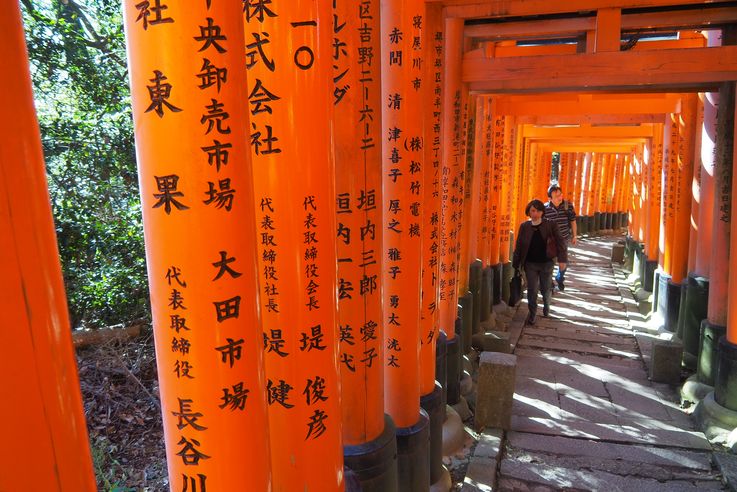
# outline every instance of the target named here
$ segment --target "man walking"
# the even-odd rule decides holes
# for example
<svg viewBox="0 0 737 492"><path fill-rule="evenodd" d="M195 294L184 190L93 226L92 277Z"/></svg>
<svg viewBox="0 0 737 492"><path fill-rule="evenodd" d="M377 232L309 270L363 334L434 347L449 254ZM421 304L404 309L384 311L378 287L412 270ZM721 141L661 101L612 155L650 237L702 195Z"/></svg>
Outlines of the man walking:
<svg viewBox="0 0 737 492"><path fill-rule="evenodd" d="M552 184L548 189L547 193L550 200L545 204L544 218L548 220L556 222L567 247L568 242L574 245L577 243L577 237L576 216L575 211L571 203L563 199L563 194L561 188L556 184ZM559 269L555 279L559 290L564 291L564 278L567 268Z"/></svg>

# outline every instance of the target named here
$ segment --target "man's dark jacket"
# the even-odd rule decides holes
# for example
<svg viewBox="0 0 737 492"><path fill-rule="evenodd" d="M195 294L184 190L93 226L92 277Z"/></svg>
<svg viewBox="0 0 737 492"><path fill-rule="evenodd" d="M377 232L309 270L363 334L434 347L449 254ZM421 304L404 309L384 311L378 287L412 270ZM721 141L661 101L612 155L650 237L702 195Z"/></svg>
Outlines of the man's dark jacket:
<svg viewBox="0 0 737 492"><path fill-rule="evenodd" d="M532 237L534 232L532 222L529 220L521 224L517 235L513 258L513 266L515 269L524 265ZM557 258L559 263L567 263L567 246L565 241L561 235L558 227L556 223L543 218L541 224L538 226L544 242L547 244L547 238L552 235L556 243L558 254Z"/></svg>

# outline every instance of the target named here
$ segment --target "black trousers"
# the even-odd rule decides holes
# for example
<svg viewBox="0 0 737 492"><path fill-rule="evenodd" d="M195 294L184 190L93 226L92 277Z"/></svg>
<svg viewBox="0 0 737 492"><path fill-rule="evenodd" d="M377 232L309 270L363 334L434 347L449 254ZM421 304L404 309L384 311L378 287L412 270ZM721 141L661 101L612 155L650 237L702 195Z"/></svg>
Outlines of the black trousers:
<svg viewBox="0 0 737 492"><path fill-rule="evenodd" d="M531 313L536 313L537 309L537 300L538 292L542 291L543 301L544 305L549 305L551 294L551 286L553 266L553 262L549 261L545 263L535 263L529 262L525 264L525 271L527 286L527 292L528 308Z"/></svg>

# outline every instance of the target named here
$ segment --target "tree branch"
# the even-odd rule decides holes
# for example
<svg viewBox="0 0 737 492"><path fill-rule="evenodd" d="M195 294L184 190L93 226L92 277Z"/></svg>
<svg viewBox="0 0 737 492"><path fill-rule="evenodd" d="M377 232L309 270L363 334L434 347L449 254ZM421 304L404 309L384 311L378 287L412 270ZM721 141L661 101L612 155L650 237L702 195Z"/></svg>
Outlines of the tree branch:
<svg viewBox="0 0 737 492"><path fill-rule="evenodd" d="M119 56L109 49L108 42L104 37L100 36L92 23L80 5L73 0L61 0L62 4L68 7L76 13L81 26L92 39L85 36L80 36L83 42L88 46L96 49L102 52L122 68L127 70L127 65ZM31 0L21 0L25 2Z"/></svg>

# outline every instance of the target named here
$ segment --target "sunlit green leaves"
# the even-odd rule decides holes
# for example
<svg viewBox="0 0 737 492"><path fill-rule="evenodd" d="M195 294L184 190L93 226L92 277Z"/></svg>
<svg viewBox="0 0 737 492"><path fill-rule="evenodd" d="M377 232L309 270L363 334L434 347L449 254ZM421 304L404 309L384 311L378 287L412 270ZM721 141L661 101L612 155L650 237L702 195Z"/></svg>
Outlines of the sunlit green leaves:
<svg viewBox="0 0 737 492"><path fill-rule="evenodd" d="M49 188L73 325L95 326L119 323L148 315L143 240L125 56L125 48L119 0L22 0L25 27L40 126L49 179Z"/></svg>

